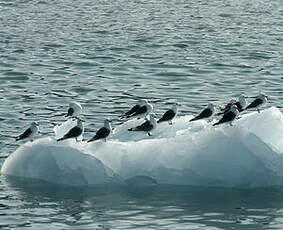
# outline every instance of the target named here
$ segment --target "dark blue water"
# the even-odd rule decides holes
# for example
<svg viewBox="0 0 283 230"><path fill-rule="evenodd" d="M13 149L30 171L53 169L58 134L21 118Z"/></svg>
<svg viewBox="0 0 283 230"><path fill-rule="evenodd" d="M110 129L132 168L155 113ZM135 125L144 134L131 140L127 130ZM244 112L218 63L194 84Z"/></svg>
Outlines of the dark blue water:
<svg viewBox="0 0 283 230"><path fill-rule="evenodd" d="M96 0L68 1L20 0L12 1L0 0L0 129L1 165L7 156L20 145L11 138L17 135L34 120L39 121L43 137L52 134L54 125L63 121L68 104L71 100L79 101L84 109L84 118L87 122L86 138L93 136L92 131L100 127L105 116L114 118L114 125L119 123L117 118L126 107L135 103L138 98L147 98L154 106L154 111L159 115L175 99L181 104L180 115L194 114L209 101L218 104L222 104L244 92L247 96L256 96L260 91L270 96L268 106L282 107L283 61L282 57L283 43L282 35L283 15L283 6L281 1L256 0L252 1L169 1L161 0L139 1L100 1ZM12 182L2 178L0 185L0 226L4 229L170 229L283 229L282 189L264 189L252 190L157 186L151 191L129 191L124 188L72 188L49 185L31 181L16 180Z"/></svg>

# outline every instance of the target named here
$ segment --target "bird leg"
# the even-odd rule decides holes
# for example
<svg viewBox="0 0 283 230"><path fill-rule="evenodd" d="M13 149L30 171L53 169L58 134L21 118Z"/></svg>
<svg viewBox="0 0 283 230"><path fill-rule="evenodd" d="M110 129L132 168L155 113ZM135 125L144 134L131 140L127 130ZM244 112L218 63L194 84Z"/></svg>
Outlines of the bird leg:
<svg viewBox="0 0 283 230"><path fill-rule="evenodd" d="M152 136L153 135L149 132L148 131L148 136Z"/></svg>
<svg viewBox="0 0 283 230"><path fill-rule="evenodd" d="M173 123L171 119L168 123L170 124L168 125L173 125Z"/></svg>
<svg viewBox="0 0 283 230"><path fill-rule="evenodd" d="M257 109L258 113L260 113L260 109Z"/></svg>
<svg viewBox="0 0 283 230"><path fill-rule="evenodd" d="M104 142L106 142L106 138L104 138Z"/></svg>
<svg viewBox="0 0 283 230"><path fill-rule="evenodd" d="M76 139L76 142L78 142L77 136L75 139Z"/></svg>

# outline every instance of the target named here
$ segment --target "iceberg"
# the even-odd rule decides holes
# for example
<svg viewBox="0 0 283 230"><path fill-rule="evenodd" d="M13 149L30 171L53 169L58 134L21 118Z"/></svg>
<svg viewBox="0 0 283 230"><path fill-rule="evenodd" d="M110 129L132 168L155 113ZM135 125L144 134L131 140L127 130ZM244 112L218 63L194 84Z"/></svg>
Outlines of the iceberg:
<svg viewBox="0 0 283 230"><path fill-rule="evenodd" d="M241 119L235 121L233 126L225 125L217 127L211 127L215 120L211 124L204 121L189 122L191 115L179 117L174 120L172 126L165 123L158 124L151 137L142 132L128 132L127 129L143 122L144 121L134 119L117 126L107 142L100 141L91 143L79 142L72 140L57 143L54 138L44 138L25 144L20 147L6 159L1 170L1 174L40 179L54 183L73 185L87 185L111 183L128 184L163 184L231 187L252 187L283 186L283 116L278 108L272 107L259 113L252 112L241 115ZM67 130L73 123L68 121L54 129L56 138L62 135L62 130Z"/></svg>

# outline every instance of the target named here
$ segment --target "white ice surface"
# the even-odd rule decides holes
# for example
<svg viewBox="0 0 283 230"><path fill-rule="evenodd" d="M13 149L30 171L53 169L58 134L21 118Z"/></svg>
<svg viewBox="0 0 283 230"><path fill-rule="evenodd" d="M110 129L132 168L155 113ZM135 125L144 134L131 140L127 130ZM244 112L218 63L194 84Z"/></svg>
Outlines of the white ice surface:
<svg viewBox="0 0 283 230"><path fill-rule="evenodd" d="M130 132L126 130L144 121L142 120L131 120L115 128L114 132L107 142L78 143L74 140L68 140L57 143L54 138L43 138L23 145L7 158L2 167L2 174L42 179L50 182L74 185L97 184L119 181L137 176L146 176L154 179L160 184L181 184L211 186L256 187L279 185L283 185L283 116L279 109L272 107L259 113L253 112L243 115L241 119L234 122L234 126L225 125L214 127L205 121L188 122L193 116L183 116L174 120L174 126L163 123L159 124L151 137L141 132ZM56 138L62 135L62 129L64 125L64 132L74 124L66 123L61 127L55 128Z"/></svg>

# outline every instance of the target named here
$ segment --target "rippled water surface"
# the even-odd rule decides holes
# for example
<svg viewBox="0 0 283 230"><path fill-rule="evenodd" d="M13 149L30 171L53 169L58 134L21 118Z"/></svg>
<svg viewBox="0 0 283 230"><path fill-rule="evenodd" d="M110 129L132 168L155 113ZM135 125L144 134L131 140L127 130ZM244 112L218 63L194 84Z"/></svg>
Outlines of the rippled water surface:
<svg viewBox="0 0 283 230"><path fill-rule="evenodd" d="M252 0L226 1L176 1L155 0L141 1L88 0L74 1L61 0L55 1L33 0L0 0L0 127L1 165L7 156L18 147L12 137L17 135L32 121L37 120L40 124L42 135L52 135L53 125L65 120L62 115L66 112L68 103L72 100L79 101L83 105L87 129L86 136L92 136L92 131L100 127L105 116L111 117L118 124L117 117L122 111L135 103L138 98L147 98L154 106L154 111L159 115L175 100L181 103L180 115L195 113L209 101L218 104L222 104L244 92L251 97L263 92L270 96L268 105L282 108L283 56L283 1ZM160 186L150 194L138 194L121 189L97 188L90 189L53 187L45 184L41 186L31 182L11 182L3 178L0 185L0 226L4 229L51 229L104 229L113 228L128 229L132 228L159 229L283 229L283 191L279 189L261 190L225 190L193 188L171 188Z"/></svg>

